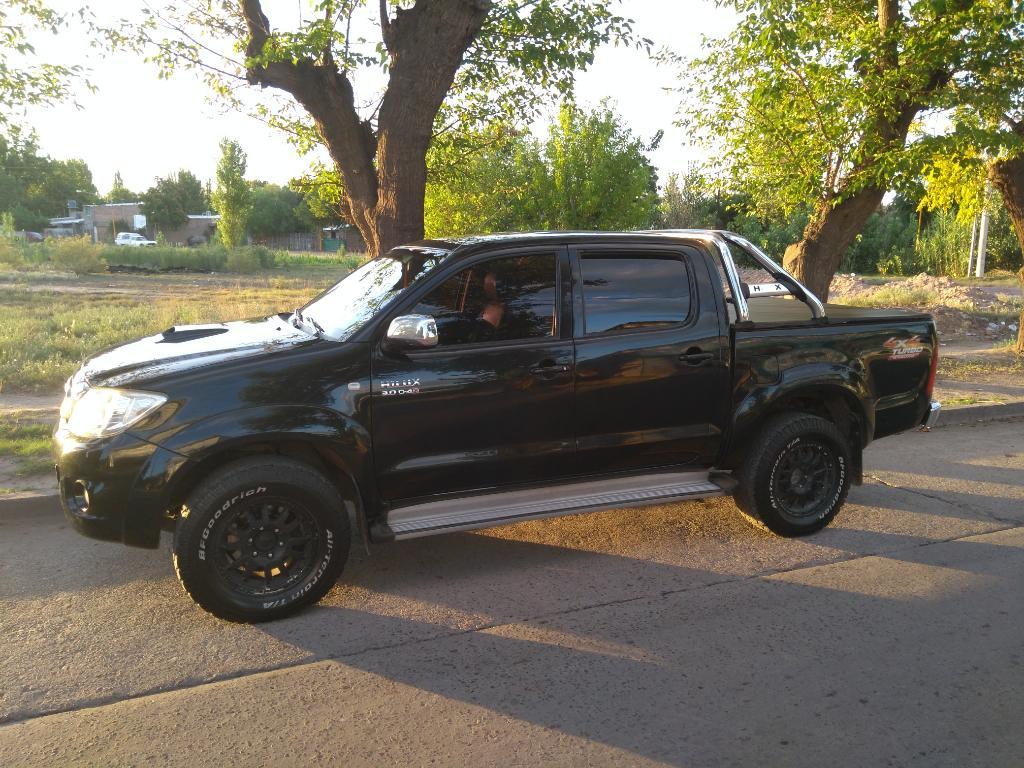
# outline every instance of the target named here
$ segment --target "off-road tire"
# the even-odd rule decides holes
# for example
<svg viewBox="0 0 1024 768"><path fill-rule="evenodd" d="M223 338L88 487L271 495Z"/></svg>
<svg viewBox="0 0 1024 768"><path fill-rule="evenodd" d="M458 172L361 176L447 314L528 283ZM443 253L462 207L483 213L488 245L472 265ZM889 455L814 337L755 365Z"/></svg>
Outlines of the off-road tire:
<svg viewBox="0 0 1024 768"><path fill-rule="evenodd" d="M200 482L189 495L174 533L173 560L178 579L189 596L205 610L227 621L256 623L282 618L320 600L331 588L343 570L350 548L350 524L341 494L322 474L304 463L281 457L252 457L228 464Z"/></svg>
<svg viewBox="0 0 1024 768"><path fill-rule="evenodd" d="M851 454L848 440L833 423L815 415L793 412L772 416L761 428L744 456L738 472L739 484L734 494L736 504L747 519L755 525L778 535L788 537L803 536L820 530L830 523L845 501L851 483ZM809 491L804 504L808 508L797 516L785 499L797 498L795 489L803 486L791 482L792 475L784 477L784 468L794 463L794 456L809 454L822 462L822 473L828 480L827 487Z"/></svg>

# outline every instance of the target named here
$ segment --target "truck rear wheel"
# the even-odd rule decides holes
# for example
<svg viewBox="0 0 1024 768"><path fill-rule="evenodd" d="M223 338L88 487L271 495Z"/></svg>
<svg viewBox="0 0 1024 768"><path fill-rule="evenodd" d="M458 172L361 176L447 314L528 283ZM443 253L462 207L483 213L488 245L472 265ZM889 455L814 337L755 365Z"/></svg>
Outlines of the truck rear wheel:
<svg viewBox="0 0 1024 768"><path fill-rule="evenodd" d="M846 438L831 422L814 415L799 413L777 415L766 422L746 454L739 470L739 485L734 497L739 509L755 523L779 535L790 537L814 533L829 524L845 501L850 485L850 448Z"/></svg>
<svg viewBox="0 0 1024 768"><path fill-rule="evenodd" d="M300 462L278 457L254 457L229 464L201 482L190 494L176 528L173 548L174 568L184 589L200 607L225 620L241 622L261 622L281 618L317 601L327 593L340 575L349 554L350 526L342 498L335 487L316 470Z"/></svg>

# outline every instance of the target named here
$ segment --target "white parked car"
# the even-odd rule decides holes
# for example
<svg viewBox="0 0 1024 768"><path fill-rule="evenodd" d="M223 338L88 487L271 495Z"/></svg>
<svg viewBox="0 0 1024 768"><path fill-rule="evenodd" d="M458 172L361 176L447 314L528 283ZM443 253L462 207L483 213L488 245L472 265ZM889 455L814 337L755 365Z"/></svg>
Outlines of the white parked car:
<svg viewBox="0 0 1024 768"><path fill-rule="evenodd" d="M144 237L143 235L132 232L122 232L117 234L114 244L118 246L132 246L136 247L143 246L155 246L157 243Z"/></svg>

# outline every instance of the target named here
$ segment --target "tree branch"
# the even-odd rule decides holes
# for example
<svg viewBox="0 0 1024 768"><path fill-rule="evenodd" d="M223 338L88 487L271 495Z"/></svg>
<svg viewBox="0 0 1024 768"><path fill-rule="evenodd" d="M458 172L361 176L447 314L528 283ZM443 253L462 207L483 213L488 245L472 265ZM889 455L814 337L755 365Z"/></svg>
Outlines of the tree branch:
<svg viewBox="0 0 1024 768"><path fill-rule="evenodd" d="M1024 119L1016 120L1010 115L1005 113L1001 116L1003 121L1007 124L1014 133L1024 137Z"/></svg>
<svg viewBox="0 0 1024 768"><path fill-rule="evenodd" d="M389 52L393 52L393 44L394 34L388 12L387 0L380 0L379 4L380 14L380 19L382 38L386 48Z"/></svg>

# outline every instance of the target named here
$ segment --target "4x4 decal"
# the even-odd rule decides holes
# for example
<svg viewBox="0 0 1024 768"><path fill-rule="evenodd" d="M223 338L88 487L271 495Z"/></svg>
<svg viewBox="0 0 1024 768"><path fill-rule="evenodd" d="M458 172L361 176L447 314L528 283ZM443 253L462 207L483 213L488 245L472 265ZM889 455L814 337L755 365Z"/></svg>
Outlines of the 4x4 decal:
<svg viewBox="0 0 1024 768"><path fill-rule="evenodd" d="M906 339L894 337L889 338L882 346L891 351L891 359L897 360L910 359L918 357L925 351L925 347L919 335L915 335Z"/></svg>

